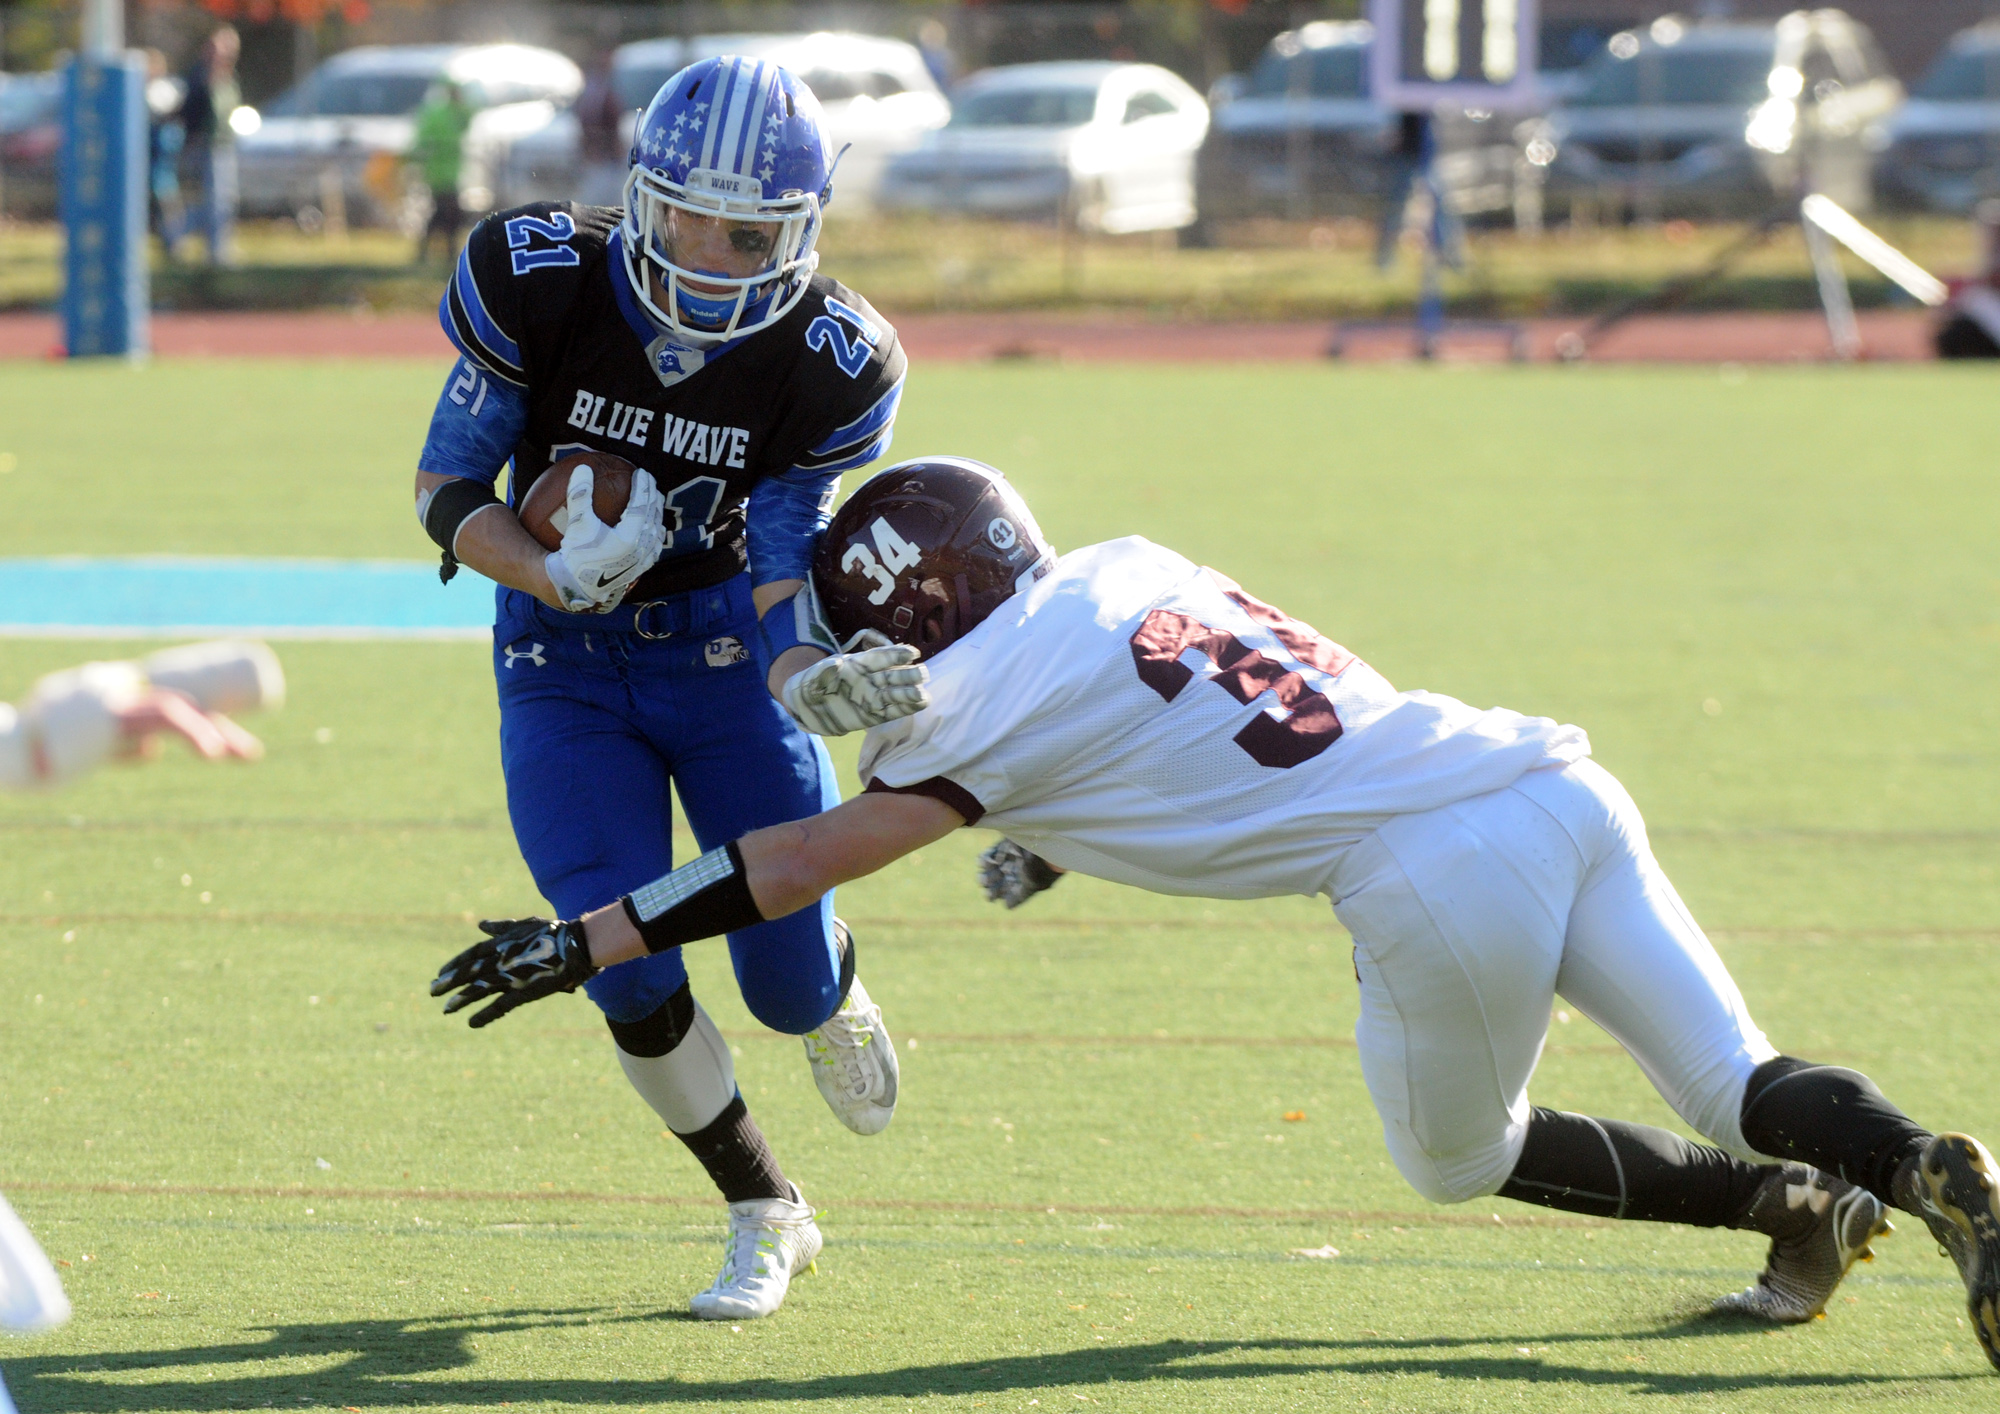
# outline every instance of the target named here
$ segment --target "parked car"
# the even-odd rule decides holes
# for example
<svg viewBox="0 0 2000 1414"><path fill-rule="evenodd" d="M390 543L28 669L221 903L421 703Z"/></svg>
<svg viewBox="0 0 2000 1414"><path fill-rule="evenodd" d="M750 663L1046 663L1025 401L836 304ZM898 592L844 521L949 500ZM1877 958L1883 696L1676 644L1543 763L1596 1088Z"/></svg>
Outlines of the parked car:
<svg viewBox="0 0 2000 1414"><path fill-rule="evenodd" d="M320 65L303 81L268 105L238 138L241 206L248 215L295 215L340 199L350 220L401 223L410 219L401 160L413 143L416 114L433 84L447 78L457 81L478 112L467 135L460 201L468 211L484 210L495 203L494 179L512 142L547 125L557 108L572 101L583 85L581 72L570 59L552 50L516 44L366 46L343 52Z"/></svg>
<svg viewBox="0 0 2000 1414"><path fill-rule="evenodd" d="M1866 28L1837 10L1795 11L1774 24L1684 23L1669 16L1644 31L1621 31L1587 69L1581 90L1526 136L1529 159L1547 167L1549 200L1556 205L1586 197L1648 215L1748 215L1769 208L1775 192L1792 193L1806 183L1852 210L1865 209L1871 199L1866 131L1894 111L1904 96Z"/></svg>
<svg viewBox="0 0 2000 1414"><path fill-rule="evenodd" d="M956 86L950 123L887 166L879 199L885 207L1003 217L1059 217L1084 230L1117 233L1186 227L1195 220L1193 162L1209 123L1208 107L1200 95L1173 73L1153 65L1081 60L1004 66L976 74Z"/></svg>
<svg viewBox="0 0 2000 1414"><path fill-rule="evenodd" d="M2000 26L1988 24L1958 33L1911 92L1909 102L1878 130L1883 151L1876 170L1877 187L1884 200L1901 206L1964 214L1980 201L2000 194Z"/></svg>
<svg viewBox="0 0 2000 1414"><path fill-rule="evenodd" d="M1210 95L1212 121L1197 162L1198 202L1203 222L1257 215L1307 217L1375 213L1392 180L1392 153L1399 139L1399 117L1371 97L1369 74L1374 29L1369 23L1320 21L1275 36L1250 72L1221 80ZM1466 216L1512 208L1519 153L1511 135L1515 120L1484 111L1452 109L1433 114L1437 177L1456 211Z"/></svg>
<svg viewBox="0 0 2000 1414"><path fill-rule="evenodd" d="M1198 205L1205 221L1264 213L1302 217L1372 210L1388 179L1387 157L1397 138L1398 116L1373 100L1368 80L1373 31L1371 24L1321 21L1275 36L1249 73L1222 79L1211 93L1212 120L1197 162Z"/></svg>
<svg viewBox="0 0 2000 1414"><path fill-rule="evenodd" d="M20 218L48 219L56 213L56 162L61 139L60 116L62 77L58 71L21 74L0 74L0 214Z"/></svg>
<svg viewBox="0 0 2000 1414"><path fill-rule="evenodd" d="M665 81L689 63L721 54L742 54L768 59L797 72L821 102L834 151L848 148L838 165L830 218L870 210L887 161L948 121L950 108L915 46L903 41L851 33L727 34L639 41L619 47L613 58L612 88L625 112L620 136L628 146L637 117ZM582 137L575 113L565 111L512 146L503 184L509 204L538 199L573 199Z"/></svg>

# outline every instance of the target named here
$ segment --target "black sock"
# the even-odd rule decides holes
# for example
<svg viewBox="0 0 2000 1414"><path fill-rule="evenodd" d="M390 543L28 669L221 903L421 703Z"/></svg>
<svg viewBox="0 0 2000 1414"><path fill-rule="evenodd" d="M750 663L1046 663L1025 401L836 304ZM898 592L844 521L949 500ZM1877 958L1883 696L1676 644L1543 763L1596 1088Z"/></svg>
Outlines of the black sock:
<svg viewBox="0 0 2000 1414"><path fill-rule="evenodd" d="M1741 1122L1745 1140L1758 1152L1807 1163L1866 1189L1886 1203L1896 1203L1891 1184L1899 1167L1918 1153L1933 1136L1893 1105L1867 1077L1853 1070L1779 1056L1757 1067L1746 1087Z"/></svg>
<svg viewBox="0 0 2000 1414"><path fill-rule="evenodd" d="M1738 1226L1768 1170L1658 1128L1537 1108L1531 1114L1522 1156L1499 1196L1572 1212L1619 1219L1684 1223L1704 1227Z"/></svg>
<svg viewBox="0 0 2000 1414"><path fill-rule="evenodd" d="M794 1192L739 1093L715 1120L701 1130L677 1136L704 1167L727 1202L775 1198L792 1199Z"/></svg>

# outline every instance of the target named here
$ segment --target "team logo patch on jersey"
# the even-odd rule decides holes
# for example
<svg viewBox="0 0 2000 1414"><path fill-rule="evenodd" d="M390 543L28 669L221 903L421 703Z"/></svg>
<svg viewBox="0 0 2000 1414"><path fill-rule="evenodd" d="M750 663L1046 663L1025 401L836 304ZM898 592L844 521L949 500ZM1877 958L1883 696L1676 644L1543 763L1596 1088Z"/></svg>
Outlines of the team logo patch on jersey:
<svg viewBox="0 0 2000 1414"><path fill-rule="evenodd" d="M664 386L672 386L699 371L705 365L706 351L674 342L664 335L648 347L649 360L656 375Z"/></svg>
<svg viewBox="0 0 2000 1414"><path fill-rule="evenodd" d="M705 663L712 668L726 667L747 661L750 655L742 640L734 636L724 636L712 640L704 645Z"/></svg>

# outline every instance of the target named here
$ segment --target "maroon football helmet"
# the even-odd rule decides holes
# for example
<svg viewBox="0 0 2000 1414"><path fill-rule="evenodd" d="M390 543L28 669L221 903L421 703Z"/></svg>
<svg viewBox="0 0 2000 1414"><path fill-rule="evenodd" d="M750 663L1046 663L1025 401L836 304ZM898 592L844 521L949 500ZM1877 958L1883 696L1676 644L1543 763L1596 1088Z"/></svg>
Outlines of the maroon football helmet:
<svg viewBox="0 0 2000 1414"><path fill-rule="evenodd" d="M1021 497L995 468L966 458L938 457L905 462L881 472L860 486L834 517L814 556L813 580L825 622L845 651L864 630L874 630L890 642L913 645L930 658L971 631L1010 597L1049 570L1056 557Z"/></svg>

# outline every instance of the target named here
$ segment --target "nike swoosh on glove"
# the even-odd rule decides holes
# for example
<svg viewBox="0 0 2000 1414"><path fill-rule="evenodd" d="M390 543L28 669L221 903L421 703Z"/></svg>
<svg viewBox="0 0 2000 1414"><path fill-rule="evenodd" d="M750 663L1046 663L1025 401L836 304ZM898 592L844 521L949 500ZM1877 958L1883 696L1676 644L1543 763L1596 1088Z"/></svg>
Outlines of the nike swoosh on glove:
<svg viewBox="0 0 2000 1414"><path fill-rule="evenodd" d="M921 652L910 645L892 645L828 657L788 678L780 694L784 705L807 732L828 737L864 730L916 713L929 705L928 669L916 662Z"/></svg>
<svg viewBox="0 0 2000 1414"><path fill-rule="evenodd" d="M628 504L615 525L607 525L593 511L594 471L586 463L572 470L566 496L567 521L561 547L546 557L546 570L567 612L607 612L615 608L631 585L657 562L665 543L664 500L653 477L642 469L633 473Z"/></svg>
<svg viewBox="0 0 2000 1414"><path fill-rule="evenodd" d="M561 922L539 918L481 921L478 926L489 936L446 963L429 987L433 998L457 990L443 1009L447 1016L491 996L499 998L469 1019L473 1029L484 1027L525 1003L559 992L572 991L595 975L581 921Z"/></svg>

